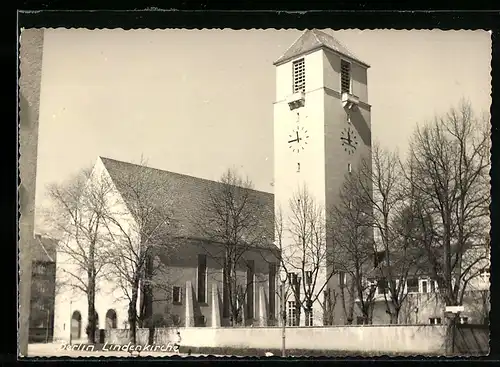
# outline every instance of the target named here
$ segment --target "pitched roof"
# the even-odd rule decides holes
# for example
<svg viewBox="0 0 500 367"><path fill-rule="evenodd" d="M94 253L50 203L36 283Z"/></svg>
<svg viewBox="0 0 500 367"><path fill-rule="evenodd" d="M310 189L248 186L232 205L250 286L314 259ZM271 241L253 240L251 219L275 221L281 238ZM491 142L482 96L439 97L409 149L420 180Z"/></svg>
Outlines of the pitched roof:
<svg viewBox="0 0 500 367"><path fill-rule="evenodd" d="M370 66L358 58L334 37L320 30L313 29L311 30L306 30L285 52L279 59L274 62L274 65L283 63L303 54L322 48L326 48L336 53L344 56L368 68Z"/></svg>
<svg viewBox="0 0 500 367"><path fill-rule="evenodd" d="M204 206L201 204L206 201L209 190L214 188L221 183L214 181L162 170L103 157L100 158L127 205L132 205L132 196L128 189L120 184L120 178L125 174L139 175L155 182L162 183L167 183L168 186L161 190L154 190L158 195L163 197L158 197L158 202L168 202L173 200L172 204L174 213L174 218L177 224L177 231L176 235L184 237L195 238L203 238L204 236L199 227L192 219L199 217L200 208ZM264 209L263 212L258 214L263 226L273 233L274 223L274 195L272 194L255 190L248 190L255 194L257 199Z"/></svg>
<svg viewBox="0 0 500 367"><path fill-rule="evenodd" d="M56 262L56 248L58 241L55 239L45 236L39 234L35 234L34 241L32 248L32 261L49 262Z"/></svg>

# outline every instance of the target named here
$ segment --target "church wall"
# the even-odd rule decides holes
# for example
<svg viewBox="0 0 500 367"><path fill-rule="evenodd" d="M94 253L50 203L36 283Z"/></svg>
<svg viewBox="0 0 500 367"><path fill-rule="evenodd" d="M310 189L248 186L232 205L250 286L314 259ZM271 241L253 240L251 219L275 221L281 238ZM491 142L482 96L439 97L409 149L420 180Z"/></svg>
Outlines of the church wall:
<svg viewBox="0 0 500 367"><path fill-rule="evenodd" d="M192 282L193 315L197 318L204 316L205 326L210 327L212 323L212 296L213 284L217 284L219 299L219 306L222 326L229 325L229 319L223 317L222 296L223 298L222 270L224 248L222 245L202 244L195 240L186 240L169 256L166 271L168 279L164 282L165 286L157 287L154 292L153 313L162 316L167 319L173 316L178 319L180 324L185 325L186 305L186 282ZM242 257L243 261L253 260L255 265L253 305L254 313L253 319L247 318L246 325L258 324L260 319L259 306L260 301L259 286L264 288L266 306L269 310L269 264L278 260L268 250L256 249L251 251L246 251ZM206 303L198 303L197 290L198 274L197 270L199 254L207 254ZM172 299L173 286L180 287L182 294L181 304L173 304ZM239 281L246 284L246 267L241 263L237 276ZM279 304L275 300L276 310ZM163 282L158 279L158 283Z"/></svg>

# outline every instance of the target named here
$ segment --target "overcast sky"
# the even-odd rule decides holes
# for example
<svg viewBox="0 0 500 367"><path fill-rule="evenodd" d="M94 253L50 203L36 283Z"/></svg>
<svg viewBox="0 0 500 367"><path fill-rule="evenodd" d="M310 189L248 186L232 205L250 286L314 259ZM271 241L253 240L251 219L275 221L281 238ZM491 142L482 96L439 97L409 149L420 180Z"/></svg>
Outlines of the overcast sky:
<svg viewBox="0 0 500 367"><path fill-rule="evenodd" d="M253 180L256 189L272 192L273 168L273 105L275 93L275 68L273 64L302 32L291 30L154 30L113 30L54 29L45 31L42 76L36 201L38 207L45 205L45 188L48 183L65 180L82 168L93 165L99 155L120 160L138 162L143 154L152 167L215 180L229 167L236 167ZM482 31L356 31L328 31L363 61L371 65L368 76L368 96L372 109L372 138L390 149L406 150L408 138L418 122L424 122L456 105L462 97L468 98L477 111L488 110L491 102L490 74L491 46L490 33Z"/></svg>

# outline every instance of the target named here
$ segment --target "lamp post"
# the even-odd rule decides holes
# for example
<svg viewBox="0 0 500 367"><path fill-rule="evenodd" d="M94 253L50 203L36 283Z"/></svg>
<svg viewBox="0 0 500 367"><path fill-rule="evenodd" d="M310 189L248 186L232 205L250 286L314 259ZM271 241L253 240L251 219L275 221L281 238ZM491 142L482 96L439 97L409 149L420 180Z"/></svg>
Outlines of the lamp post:
<svg viewBox="0 0 500 367"><path fill-rule="evenodd" d="M281 306L281 310L282 334L282 346L281 351L282 353L282 357L286 357L286 306L287 292L285 288L286 287L286 283L288 278L287 273L284 273L285 278L283 279L281 274L280 277L280 294Z"/></svg>

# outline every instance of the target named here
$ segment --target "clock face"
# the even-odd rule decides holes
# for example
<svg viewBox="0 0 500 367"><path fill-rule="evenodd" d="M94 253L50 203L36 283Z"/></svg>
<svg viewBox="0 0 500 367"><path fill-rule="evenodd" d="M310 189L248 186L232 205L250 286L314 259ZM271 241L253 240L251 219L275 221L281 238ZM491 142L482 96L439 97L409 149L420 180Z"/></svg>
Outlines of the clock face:
<svg viewBox="0 0 500 367"><path fill-rule="evenodd" d="M304 150L308 143L309 138L309 134L307 130L303 127L301 127L297 126L289 135L287 139L287 142L291 150L296 153L299 153Z"/></svg>
<svg viewBox="0 0 500 367"><path fill-rule="evenodd" d="M351 127L347 127L342 131L340 139L345 151L350 155L354 153L358 145L357 137L355 132Z"/></svg>

